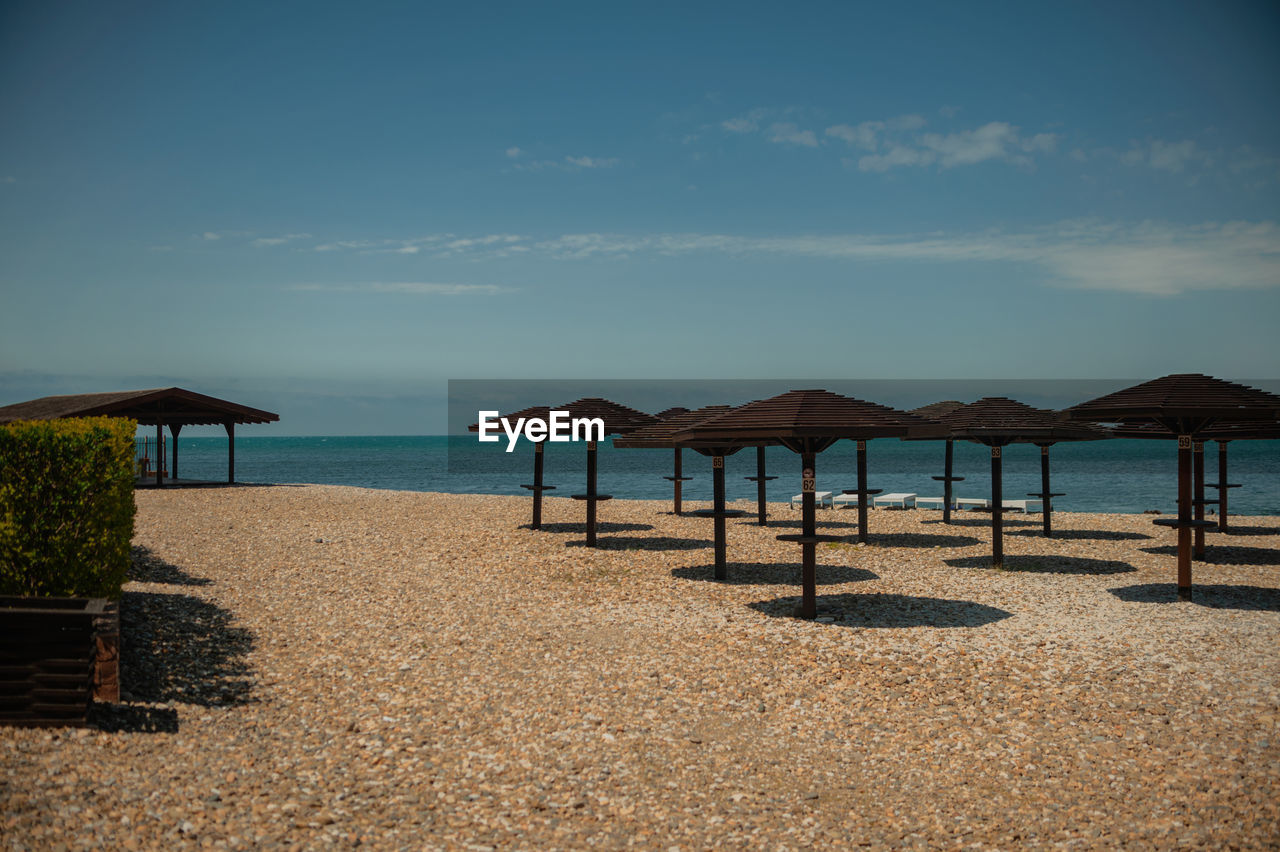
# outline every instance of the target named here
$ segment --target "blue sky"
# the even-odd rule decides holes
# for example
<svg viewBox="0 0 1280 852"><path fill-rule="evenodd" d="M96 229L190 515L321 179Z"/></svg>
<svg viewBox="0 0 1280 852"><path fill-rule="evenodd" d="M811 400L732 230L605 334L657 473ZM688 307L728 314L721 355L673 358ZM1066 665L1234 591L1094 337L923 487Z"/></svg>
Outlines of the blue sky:
<svg viewBox="0 0 1280 852"><path fill-rule="evenodd" d="M537 4L313 3L8 3L0 16L0 403L58 393L176 384L282 413L276 433L442 432L448 378L1134 378L1193 370L1235 380L1277 377L1280 350L1280 11L1274 3Z"/></svg>

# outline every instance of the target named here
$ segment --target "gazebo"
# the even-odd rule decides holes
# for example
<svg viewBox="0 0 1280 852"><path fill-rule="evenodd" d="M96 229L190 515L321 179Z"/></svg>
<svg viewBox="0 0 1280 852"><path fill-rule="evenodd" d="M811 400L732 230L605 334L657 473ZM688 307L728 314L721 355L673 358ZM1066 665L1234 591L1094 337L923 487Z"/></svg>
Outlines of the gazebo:
<svg viewBox="0 0 1280 852"><path fill-rule="evenodd" d="M1064 413L1072 419L1129 425L1156 424L1178 442L1178 516L1174 519L1155 519L1154 524L1176 528L1178 541L1177 578L1179 599L1191 601L1192 531L1216 524L1193 516L1193 446L1213 434L1212 430L1238 423L1273 423L1280 419L1280 396L1251 387L1200 374L1174 374L1142 383L1066 409Z"/></svg>
<svg viewBox="0 0 1280 852"><path fill-rule="evenodd" d="M953 476L954 452L954 438L948 436L945 440L944 465L944 474L940 476L932 476L934 480L943 482L943 523L950 524L951 518L953 491L952 484L965 478ZM933 403L908 411L913 415L936 421L941 417L963 406L962 402L954 400L947 400Z"/></svg>
<svg viewBox="0 0 1280 852"><path fill-rule="evenodd" d="M741 446L760 441L775 441L800 455L802 470L802 532L798 535L779 535L778 540L799 543L802 547L802 599L798 615L806 619L816 617L816 546L819 542L841 540L843 536L817 535L815 513L816 455L842 439L865 440L869 438L935 434L941 438L944 430L936 424L894 409L817 389L795 390L768 399L750 403L700 423L677 435L677 441Z"/></svg>
<svg viewBox="0 0 1280 852"><path fill-rule="evenodd" d="M555 486L544 485L544 440L532 441L534 445L534 468L533 483L519 486L532 492L532 514L530 528L538 531L541 527L543 491L555 490ZM522 419L536 418L544 422L549 419L550 406L534 406L506 415L507 420L517 422ZM476 433L479 429L479 423L468 426L469 430Z"/></svg>
<svg viewBox="0 0 1280 852"><path fill-rule="evenodd" d="M43 420L78 417L111 416L134 419L141 425L156 427L157 453L162 445L164 427L168 425L172 437L170 479L178 480L178 436L184 425L223 425L228 438L228 483L235 482L235 426L239 424L257 424L279 421L278 414L175 387L157 389L54 396L45 397L0 408L0 423L22 420ZM163 465L157 463L154 482L157 487L164 485Z"/></svg>
<svg viewBox="0 0 1280 852"><path fill-rule="evenodd" d="M961 438L988 446L991 450L992 567L1001 568L1003 560L1003 509L1002 448L1012 443L1032 443L1041 447L1042 492L1030 495L1041 499L1045 536L1050 535L1051 498L1062 494L1053 494L1049 488L1048 446L1061 441L1094 440L1108 437L1107 433L1091 425L1067 422L1054 412L1033 408L1017 401L1002 397L987 397L938 416L937 420L947 428L953 438Z"/></svg>

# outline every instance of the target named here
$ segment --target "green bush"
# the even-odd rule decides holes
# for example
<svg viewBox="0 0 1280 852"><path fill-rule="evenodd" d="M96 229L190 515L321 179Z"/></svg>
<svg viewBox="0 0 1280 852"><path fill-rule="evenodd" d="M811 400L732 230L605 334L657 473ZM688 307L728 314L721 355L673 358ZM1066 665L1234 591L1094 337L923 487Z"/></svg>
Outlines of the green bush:
<svg viewBox="0 0 1280 852"><path fill-rule="evenodd" d="M16 422L0 426L0 594L119 598L128 566L134 519L134 421L118 418L90 418Z"/></svg>

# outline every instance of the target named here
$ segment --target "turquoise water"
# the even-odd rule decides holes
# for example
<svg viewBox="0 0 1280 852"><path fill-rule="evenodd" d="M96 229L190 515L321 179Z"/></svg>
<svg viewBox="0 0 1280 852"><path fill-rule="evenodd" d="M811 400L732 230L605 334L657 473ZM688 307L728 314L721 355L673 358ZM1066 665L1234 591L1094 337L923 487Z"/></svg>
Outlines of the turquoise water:
<svg viewBox="0 0 1280 852"><path fill-rule="evenodd" d="M474 437L245 437L236 440L236 477L239 482L335 484L401 490L528 495L519 485L532 480L533 453L526 443L508 455L499 444L480 445ZM1109 440L1055 445L1051 451L1053 490L1067 493L1054 506L1065 511L1136 512L1153 509L1172 513L1176 497L1176 449L1173 441ZM943 443L883 439L868 442L868 483L870 488L940 496L942 487L929 477L943 473ZM1230 513L1280 515L1280 441L1237 441L1229 444L1229 480L1243 485L1230 493ZM670 499L671 450L618 450L607 443L601 445L598 479L600 490L619 498ZM182 478L222 480L226 477L226 439L195 437L179 441L179 472ZM581 444L548 445L545 481L558 488L552 495L578 494L585 489L585 452ZM1014 444L1003 451L1004 495L1011 500L1040 489L1038 447ZM955 444L955 475L966 478L955 486L957 496L990 496L989 449L972 443ZM818 489L834 491L856 487L855 444L844 440L817 457ZM785 501L800 490L799 456L777 446L767 451L768 474L780 477L768 485L769 501ZM755 473L755 450L745 450L726 459L728 499L755 499L755 485L742 479ZM694 501L711 499L710 460L687 450L684 454L685 499ZM1217 481L1217 443L1206 444L1206 480Z"/></svg>

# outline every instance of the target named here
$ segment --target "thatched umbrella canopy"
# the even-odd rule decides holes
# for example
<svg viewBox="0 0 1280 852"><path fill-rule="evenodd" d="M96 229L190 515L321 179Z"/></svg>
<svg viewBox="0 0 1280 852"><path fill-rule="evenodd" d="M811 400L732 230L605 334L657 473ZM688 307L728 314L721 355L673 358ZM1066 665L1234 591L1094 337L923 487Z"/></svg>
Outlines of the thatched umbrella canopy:
<svg viewBox="0 0 1280 852"><path fill-rule="evenodd" d="M935 480L943 482L943 522L950 525L953 495L952 483L962 481L964 477L953 477L954 438L948 436L945 440L944 467L944 475L931 477ZM910 410L909 413L930 420L936 421L943 416L966 404L955 399L937 402Z"/></svg>
<svg viewBox="0 0 1280 852"><path fill-rule="evenodd" d="M795 542L802 545L802 601L798 614L806 619L816 616L816 580L815 547L821 541L840 540L840 536L821 536L816 533L815 503L816 455L841 439L865 440L878 437L905 437L915 434L941 434L941 429L930 422L898 410L820 390L794 390L774 397L750 403L700 423L677 436L677 440L709 444L719 442L742 445L752 441L775 441L800 455L802 470L802 534L777 536L779 540Z"/></svg>
<svg viewBox="0 0 1280 852"><path fill-rule="evenodd" d="M1193 444L1213 435L1212 430L1240 423L1271 423L1280 419L1280 396L1255 388L1199 374L1174 374L1142 383L1066 409L1064 414L1075 420L1132 425L1156 423L1178 440L1178 517L1174 519L1156 519L1155 524L1177 528L1178 542L1178 590L1181 600L1191 600L1192 531L1214 524L1193 517Z"/></svg>
<svg viewBox="0 0 1280 852"><path fill-rule="evenodd" d="M1049 491L1048 447L1059 441L1095 440L1109 437L1106 432L1091 425L1066 421L1054 412L1033 408L1015 400L1002 397L987 397L938 416L938 420L947 427L952 437L983 444L991 448L991 483L993 567L1001 568L1003 555L1002 531L1003 525L1002 448L1012 443L1032 443L1041 447L1042 492L1028 495L1041 499L1045 536L1051 535L1051 500L1053 496L1063 496Z"/></svg>

